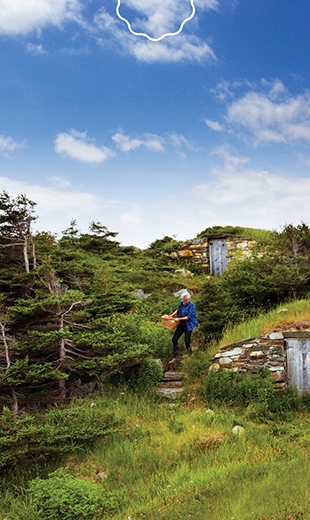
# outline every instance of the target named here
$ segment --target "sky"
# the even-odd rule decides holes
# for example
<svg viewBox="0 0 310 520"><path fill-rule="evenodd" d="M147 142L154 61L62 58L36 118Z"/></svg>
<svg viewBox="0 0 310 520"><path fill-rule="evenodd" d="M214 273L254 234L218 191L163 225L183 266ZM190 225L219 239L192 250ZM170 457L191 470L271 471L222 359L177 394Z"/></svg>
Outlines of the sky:
<svg viewBox="0 0 310 520"><path fill-rule="evenodd" d="M310 222L310 0L0 0L0 191L5 190L13 197L23 193L37 204L35 229L60 235L75 218L80 232L87 232L91 221L99 221L111 231L118 232L117 238L122 244L145 248L154 241L167 235L180 240L191 239L208 226L229 225L279 230L287 223Z"/></svg>

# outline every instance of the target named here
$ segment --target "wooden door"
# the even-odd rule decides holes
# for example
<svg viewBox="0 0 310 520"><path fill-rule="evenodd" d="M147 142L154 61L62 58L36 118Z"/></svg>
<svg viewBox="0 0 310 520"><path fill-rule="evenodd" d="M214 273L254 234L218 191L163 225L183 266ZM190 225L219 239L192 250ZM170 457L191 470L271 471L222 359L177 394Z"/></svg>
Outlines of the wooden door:
<svg viewBox="0 0 310 520"><path fill-rule="evenodd" d="M217 276L223 273L227 268L228 264L227 257L227 245L225 239L212 239L209 243L210 267L210 271L212 275Z"/></svg>
<svg viewBox="0 0 310 520"><path fill-rule="evenodd" d="M296 388L299 395L310 392L310 339L299 339L287 339L287 360L288 382L291 387Z"/></svg>

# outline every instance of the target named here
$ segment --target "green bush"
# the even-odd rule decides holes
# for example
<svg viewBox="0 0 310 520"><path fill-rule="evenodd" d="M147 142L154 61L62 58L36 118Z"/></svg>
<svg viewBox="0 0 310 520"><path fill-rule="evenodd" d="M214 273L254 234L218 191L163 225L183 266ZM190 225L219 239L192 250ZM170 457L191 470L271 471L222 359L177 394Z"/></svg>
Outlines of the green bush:
<svg viewBox="0 0 310 520"><path fill-rule="evenodd" d="M210 404L225 404L246 407L248 406L253 418L262 418L275 413L284 413L298 409L300 401L294 391L290 390L280 393L274 387L273 383L267 370L261 370L256 374L240 374L230 371L218 370L220 371L210 371L205 380L205 396Z"/></svg>
<svg viewBox="0 0 310 520"><path fill-rule="evenodd" d="M149 358L145 360L145 361L139 373L137 383L138 388L142 390L148 390L154 387L161 379L163 375L163 369L160 363L154 359Z"/></svg>
<svg viewBox="0 0 310 520"><path fill-rule="evenodd" d="M32 480L29 485L29 492L31 496L35 513L45 520L100 520L107 514L112 512L120 506L120 497L115 493L111 493L103 492L100 486L88 480L82 480L66 473L65 469L61 468L50 474L48 479L44 480L39 478Z"/></svg>
<svg viewBox="0 0 310 520"><path fill-rule="evenodd" d="M77 448L89 444L115 430L116 422L115 416L97 407L86 407L82 402L80 406L72 404L72 408L62 409L52 409L44 416L37 416L25 414L16 418L9 409L5 408L0 416L0 468L14 464L22 460L38 460L50 456L55 457L73 451Z"/></svg>

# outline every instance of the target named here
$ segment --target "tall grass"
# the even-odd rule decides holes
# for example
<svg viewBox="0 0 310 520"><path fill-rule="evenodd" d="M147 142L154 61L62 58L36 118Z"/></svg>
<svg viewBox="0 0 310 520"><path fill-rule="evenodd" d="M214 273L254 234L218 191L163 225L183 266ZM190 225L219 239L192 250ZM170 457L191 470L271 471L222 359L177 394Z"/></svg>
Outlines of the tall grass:
<svg viewBox="0 0 310 520"><path fill-rule="evenodd" d="M90 480L98 485L98 493L122 492L124 500L117 512L103 515L111 520L143 519L152 520L178 520L192 518L219 520L275 520L310 518L310 452L310 418L306 415L293 418L290 422L278 424L260 424L250 421L246 412L226 408L214 409L212 413L207 413L208 404L198 405L186 397L178 401L168 402L152 396L138 396L123 390L108 396L100 397L93 401L94 406L113 410L119 421L120 427L103 440L99 441L91 448L72 454L60 463L68 468L69 472L82 480ZM2 493L0 497L0 520L40 520L32 510L31 497L26 491L26 482L21 488L11 474L10 479L2 480ZM232 427L237 424L244 426L244 435L237 437L232 434ZM85 401L85 406L89 406L91 402Z"/></svg>
<svg viewBox="0 0 310 520"><path fill-rule="evenodd" d="M119 414L124 413L124 427L122 431L113 434L108 443L100 443L86 456L78 457L76 461L82 478L86 475L90 478L94 467L104 467L107 475L105 490L126 489L126 507L110 518L120 520L129 517L133 520L138 518L171 520L198 517L215 520L224 520L234 517L238 520L284 518L298 509L306 515L310 515L310 493L309 489L310 475L308 447L310 440L308 429L310 422L308 418L297 419L282 430L270 425L253 424L244 413L228 409L214 410L214 414L206 413L205 407L181 403L154 402L127 395L124 400L114 402ZM232 433L232 426L240 423L245 429L244 435L236 438ZM126 409L121 407L126 400Z"/></svg>
<svg viewBox="0 0 310 520"><path fill-rule="evenodd" d="M310 322L310 300L297 300L280 306L266 313L260 313L257 317L240 323L235 325L231 325L225 330L219 346L224 346L251 337L256 337L264 333L272 332L275 328L280 327L284 329L289 327L293 324L299 325L303 322Z"/></svg>

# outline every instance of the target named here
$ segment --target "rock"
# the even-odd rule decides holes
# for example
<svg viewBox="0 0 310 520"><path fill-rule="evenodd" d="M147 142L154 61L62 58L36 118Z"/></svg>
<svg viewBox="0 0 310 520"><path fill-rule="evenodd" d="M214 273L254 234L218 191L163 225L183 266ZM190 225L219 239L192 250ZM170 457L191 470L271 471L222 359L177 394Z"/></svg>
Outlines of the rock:
<svg viewBox="0 0 310 520"><path fill-rule="evenodd" d="M214 415L214 411L210 409L206 409L205 411L207 414Z"/></svg>
<svg viewBox="0 0 310 520"><path fill-rule="evenodd" d="M193 273L187 270L183 269L178 269L174 271L176 272L174 273L180 274L184 276L189 276L187 275L193 276Z"/></svg>
<svg viewBox="0 0 310 520"><path fill-rule="evenodd" d="M168 372L165 372L161 380L162 382L181 381L184 379L185 375L184 373L178 372L166 371Z"/></svg>
<svg viewBox="0 0 310 520"><path fill-rule="evenodd" d="M173 388L161 387L157 387L156 389L157 393L164 396L165 397L173 399L178 397L179 396L183 393L183 388Z"/></svg>
<svg viewBox="0 0 310 520"><path fill-rule="evenodd" d="M188 291L186 290L188 289L182 288L184 289L180 289L179 291L173 293L174 296L181 298L183 293Z"/></svg>
<svg viewBox="0 0 310 520"><path fill-rule="evenodd" d="M223 355L227 357L231 357L238 356L242 355L244 351L242 348L238 347L234 349L229 351L224 351L223 353L219 353L215 355L214 359L216 359L223 356Z"/></svg>
<svg viewBox="0 0 310 520"><path fill-rule="evenodd" d="M237 425L232 428L232 432L233 434L238 436L243 435L244 431L244 429L242 426L238 425Z"/></svg>
<svg viewBox="0 0 310 520"><path fill-rule="evenodd" d="M283 340L284 338L283 333L281 332L273 332L275 333L270 333L269 335L269 339L272 340Z"/></svg>
<svg viewBox="0 0 310 520"><path fill-rule="evenodd" d="M230 368L232 365L233 360L229 357L227 357L225 356L218 359L218 362L220 366L220 368Z"/></svg>
<svg viewBox="0 0 310 520"><path fill-rule="evenodd" d="M183 383L181 379L180 381L162 381L158 384L158 388L175 388L182 387Z"/></svg>
<svg viewBox="0 0 310 520"><path fill-rule="evenodd" d="M220 369L220 365L218 363L214 363L209 367L209 371L213 370L218 371Z"/></svg>
<svg viewBox="0 0 310 520"><path fill-rule="evenodd" d="M250 352L250 358L262 358L266 356L266 355L263 351L259 350L261 351L254 351Z"/></svg>
<svg viewBox="0 0 310 520"><path fill-rule="evenodd" d="M278 370L276 371L272 371L271 373L271 377L272 381L277 382L285 382L285 371L283 370Z"/></svg>
<svg viewBox="0 0 310 520"><path fill-rule="evenodd" d="M287 383L285 382L275 382L274 384L274 388L278 390L285 390L287 385Z"/></svg>
<svg viewBox="0 0 310 520"><path fill-rule="evenodd" d="M136 296L142 299L144 299L150 296L152 294L146 294L143 290L139 289L133 291Z"/></svg>

